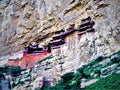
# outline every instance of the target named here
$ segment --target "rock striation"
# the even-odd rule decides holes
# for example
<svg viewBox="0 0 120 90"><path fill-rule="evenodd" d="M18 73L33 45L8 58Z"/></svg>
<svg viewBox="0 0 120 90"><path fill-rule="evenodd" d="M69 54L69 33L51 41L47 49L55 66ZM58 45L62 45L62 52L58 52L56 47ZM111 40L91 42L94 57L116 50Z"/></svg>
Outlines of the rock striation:
<svg viewBox="0 0 120 90"><path fill-rule="evenodd" d="M32 1L26 0L0 0L0 38L1 36L0 43L0 56L7 56L11 53L17 52L21 50L26 46L32 41L47 42L48 38L50 38L53 34L54 32L63 28L67 28L69 24L74 23L76 24L76 26L80 24L80 20L87 17L88 16L92 17L95 21L96 22L95 29L95 33L91 34L85 34L81 36L81 40L79 42L78 49L79 47L78 51L81 57L81 60L86 60L92 56L95 55L95 56L99 54L107 54L115 51L119 49L120 35L119 31L120 33L119 27L120 29L119 6L120 3L119 0L112 1L114 0L96 0L98 1L90 0L72 0L68 1L60 0L56 1L56 0L51 1L45 0L30 0ZM5 59L1 58L2 61L7 59ZM83 52L84 50L84 53L80 53Z"/></svg>
<svg viewBox="0 0 120 90"><path fill-rule="evenodd" d="M91 33L88 32L81 35L77 35L76 33L69 35L66 39L66 44L62 45L60 49L56 50L52 50L52 54L55 57L49 60L46 67L46 62L42 62L42 64L37 66L35 71L38 75L39 74L39 72L43 73L37 76L44 76L44 74L46 78L52 77L59 79L59 77L63 74L67 72L76 71L77 67L78 68L89 61L100 56L106 55L110 55L110 54L119 50L120 50L120 7L119 9L120 1L118 0L56 0L51 0L53 1L45 0L0 0L0 66L6 63L11 53L12 54L18 52L22 50L32 41L36 41L40 43L41 44L46 44L49 42L55 31L68 28L69 24L75 24L76 29L80 24L82 19L87 17L90 16L95 23L94 27L95 31ZM112 69L112 71L116 70L116 64L112 65L114 66L109 66L108 68L104 68L100 71L103 75L110 72ZM110 59L114 62L119 62L119 60L115 59ZM109 62L110 58L107 62L107 60L104 62L100 62L103 64ZM59 54L58 56L56 55ZM40 66L43 65L42 67Z"/></svg>

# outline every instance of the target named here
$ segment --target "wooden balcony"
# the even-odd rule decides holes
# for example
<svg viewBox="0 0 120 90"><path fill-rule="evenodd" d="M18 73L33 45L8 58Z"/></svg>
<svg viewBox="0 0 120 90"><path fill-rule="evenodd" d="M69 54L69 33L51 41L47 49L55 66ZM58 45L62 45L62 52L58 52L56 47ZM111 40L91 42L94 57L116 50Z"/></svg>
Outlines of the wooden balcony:
<svg viewBox="0 0 120 90"><path fill-rule="evenodd" d="M68 30L65 30L67 31L63 33L64 38L65 37L70 34L78 30L76 29L72 29Z"/></svg>
<svg viewBox="0 0 120 90"><path fill-rule="evenodd" d="M53 38L53 40L61 39L62 38L65 31L63 30L55 32L55 35L51 38Z"/></svg>
<svg viewBox="0 0 120 90"><path fill-rule="evenodd" d="M94 28L89 28L86 30L78 33L78 35L80 35L84 34L88 32L94 32Z"/></svg>
<svg viewBox="0 0 120 90"><path fill-rule="evenodd" d="M61 34L53 36L53 38L52 36L53 40L55 40L63 38L64 34L65 33L61 33Z"/></svg>
<svg viewBox="0 0 120 90"><path fill-rule="evenodd" d="M28 54L35 53L42 53L43 49L44 48L32 48L28 47L28 51L27 52Z"/></svg>
<svg viewBox="0 0 120 90"><path fill-rule="evenodd" d="M91 20L91 17L87 17L87 18L80 20L83 22Z"/></svg>
<svg viewBox="0 0 120 90"><path fill-rule="evenodd" d="M83 26L89 25L93 26L95 23L95 22L91 20L92 21L86 21L81 23L80 27L85 27Z"/></svg>
<svg viewBox="0 0 120 90"><path fill-rule="evenodd" d="M51 43L55 43L60 42L63 40L64 41L63 39L60 39L56 40L52 40Z"/></svg>
<svg viewBox="0 0 120 90"><path fill-rule="evenodd" d="M54 32L56 33L54 34L59 34L65 32L63 29L59 31Z"/></svg>
<svg viewBox="0 0 120 90"><path fill-rule="evenodd" d="M51 49L57 49L61 47L62 46L55 46L51 47Z"/></svg>
<svg viewBox="0 0 120 90"><path fill-rule="evenodd" d="M61 39L57 40L50 42L51 47L56 46L57 46L61 45L65 43L65 41Z"/></svg>
<svg viewBox="0 0 120 90"><path fill-rule="evenodd" d="M43 53L42 49L41 51L34 51L31 53Z"/></svg>
<svg viewBox="0 0 120 90"><path fill-rule="evenodd" d="M88 26L80 27L79 26L79 31L84 31L90 28L92 28L92 26L90 25L86 25Z"/></svg>

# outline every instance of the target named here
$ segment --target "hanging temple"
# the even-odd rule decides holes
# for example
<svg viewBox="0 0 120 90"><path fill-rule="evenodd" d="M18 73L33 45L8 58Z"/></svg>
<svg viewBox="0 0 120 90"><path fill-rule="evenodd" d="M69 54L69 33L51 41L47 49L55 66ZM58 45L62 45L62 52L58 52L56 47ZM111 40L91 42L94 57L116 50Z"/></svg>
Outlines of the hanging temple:
<svg viewBox="0 0 120 90"><path fill-rule="evenodd" d="M35 63L52 54L51 53L52 50L60 48L61 45L65 44L66 41L65 40L66 37L71 34L77 31L79 36L80 35L81 35L87 32L94 32L94 28L93 27L95 23L90 17L88 17L86 18L81 20L81 24L76 28L75 29L75 24L71 24L68 29L65 30L63 29L55 32L53 38L52 36L52 40L47 44L49 45L44 46L40 46L38 43L34 42L31 43L24 49L22 58L18 59L20 58L12 59L8 59L7 65L8 63L8 65L19 66L23 68L29 68L33 67Z"/></svg>

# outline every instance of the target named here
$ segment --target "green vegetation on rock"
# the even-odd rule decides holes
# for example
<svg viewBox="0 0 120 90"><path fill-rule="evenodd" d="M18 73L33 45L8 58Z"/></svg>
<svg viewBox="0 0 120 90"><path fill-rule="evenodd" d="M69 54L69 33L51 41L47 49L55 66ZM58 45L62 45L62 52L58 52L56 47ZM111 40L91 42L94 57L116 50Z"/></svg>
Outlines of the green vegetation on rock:
<svg viewBox="0 0 120 90"><path fill-rule="evenodd" d="M84 88L83 90L120 90L120 74L113 74L109 76L108 77L102 78L100 80L93 84Z"/></svg>
<svg viewBox="0 0 120 90"><path fill-rule="evenodd" d="M53 58L53 55L51 55L37 62L40 64L40 63L49 59Z"/></svg>
<svg viewBox="0 0 120 90"><path fill-rule="evenodd" d="M13 76L17 76L21 73L21 69L20 66L3 66L5 67L0 67L0 75L7 74L11 74Z"/></svg>
<svg viewBox="0 0 120 90"><path fill-rule="evenodd" d="M120 90L120 74L115 73L120 69L116 69L120 67L120 51L117 52L112 54L108 56L100 56L95 59L91 61L87 64L82 66L83 67L78 68L76 72L70 72L65 74L61 76L61 80L60 80L55 84L52 86L47 87L49 86L42 87L45 88L42 90ZM84 88L81 88L81 79L83 79L84 78L89 80L94 79L98 79L98 82L95 83Z"/></svg>

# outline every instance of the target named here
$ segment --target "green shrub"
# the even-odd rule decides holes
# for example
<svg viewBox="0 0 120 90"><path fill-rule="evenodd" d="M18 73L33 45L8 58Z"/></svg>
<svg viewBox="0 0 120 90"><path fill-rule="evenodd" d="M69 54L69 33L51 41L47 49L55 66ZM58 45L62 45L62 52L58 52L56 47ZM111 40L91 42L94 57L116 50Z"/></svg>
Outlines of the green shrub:
<svg viewBox="0 0 120 90"><path fill-rule="evenodd" d="M74 72L71 72L67 73L61 76L61 77L63 81L63 82L67 82L73 78L74 76Z"/></svg>
<svg viewBox="0 0 120 90"><path fill-rule="evenodd" d="M4 67L0 67L0 73L3 74L3 73L10 74L13 76L17 76L21 73L21 69L20 66L6 66Z"/></svg>
<svg viewBox="0 0 120 90"><path fill-rule="evenodd" d="M32 69L31 67L29 73L30 73L34 70L33 66Z"/></svg>
<svg viewBox="0 0 120 90"><path fill-rule="evenodd" d="M101 56L100 56L99 56L94 60L98 62L102 61L105 57Z"/></svg>
<svg viewBox="0 0 120 90"><path fill-rule="evenodd" d="M77 70L79 73L83 73L83 71L86 66L87 65L83 65L83 66L77 69Z"/></svg>
<svg viewBox="0 0 120 90"><path fill-rule="evenodd" d="M13 88L18 85L13 82L12 86Z"/></svg>
<svg viewBox="0 0 120 90"><path fill-rule="evenodd" d="M10 68L10 72L12 76L16 76L20 75L21 71L21 70L20 66L13 66L11 67Z"/></svg>
<svg viewBox="0 0 120 90"><path fill-rule="evenodd" d="M118 55L110 60L114 63L119 63L120 61L120 55Z"/></svg>
<svg viewBox="0 0 120 90"><path fill-rule="evenodd" d="M93 84L84 88L84 90L120 90L120 74L113 74L105 78L100 79L100 80Z"/></svg>
<svg viewBox="0 0 120 90"><path fill-rule="evenodd" d="M41 90L41 89L36 87L34 90Z"/></svg>
<svg viewBox="0 0 120 90"><path fill-rule="evenodd" d="M26 78L27 77L30 77L31 75L32 74L27 74Z"/></svg>
<svg viewBox="0 0 120 90"><path fill-rule="evenodd" d="M74 77L71 79L74 80L78 81L82 78L82 74L78 72L76 72L75 74L74 72Z"/></svg>
<svg viewBox="0 0 120 90"><path fill-rule="evenodd" d="M22 81L20 80L19 79L18 84L22 85L26 82L24 81Z"/></svg>

